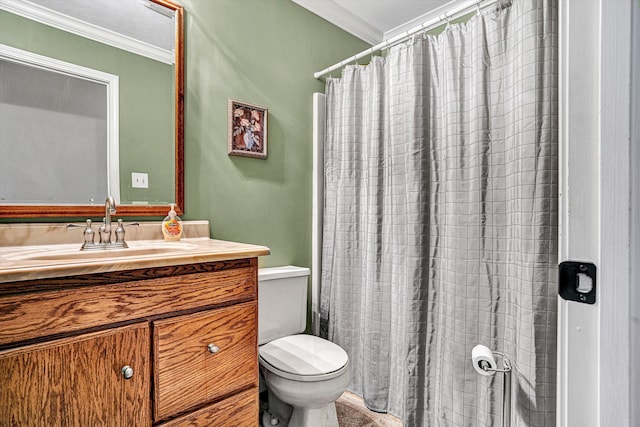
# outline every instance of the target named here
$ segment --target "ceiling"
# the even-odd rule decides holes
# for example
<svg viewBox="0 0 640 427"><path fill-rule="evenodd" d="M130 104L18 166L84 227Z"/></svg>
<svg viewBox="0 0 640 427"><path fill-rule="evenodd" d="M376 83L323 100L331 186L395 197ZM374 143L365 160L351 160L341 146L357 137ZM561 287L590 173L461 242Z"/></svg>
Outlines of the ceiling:
<svg viewBox="0 0 640 427"><path fill-rule="evenodd" d="M450 8L450 4L457 0L291 0L296 3L359 38L373 45L402 33L443 12Z"/></svg>

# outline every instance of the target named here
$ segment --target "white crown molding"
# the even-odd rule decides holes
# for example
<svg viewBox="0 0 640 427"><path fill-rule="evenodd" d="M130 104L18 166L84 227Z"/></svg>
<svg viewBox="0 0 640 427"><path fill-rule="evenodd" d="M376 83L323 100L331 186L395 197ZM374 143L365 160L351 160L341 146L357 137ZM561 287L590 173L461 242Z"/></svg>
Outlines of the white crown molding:
<svg viewBox="0 0 640 427"><path fill-rule="evenodd" d="M168 64L173 64L175 60L175 52L159 48L150 44L83 21L24 0L0 0L0 9L41 23L96 41Z"/></svg>
<svg viewBox="0 0 640 427"><path fill-rule="evenodd" d="M344 30L366 42L373 45L380 43L383 39L383 35L381 31L361 19L331 0L292 0L293 2L317 15Z"/></svg>

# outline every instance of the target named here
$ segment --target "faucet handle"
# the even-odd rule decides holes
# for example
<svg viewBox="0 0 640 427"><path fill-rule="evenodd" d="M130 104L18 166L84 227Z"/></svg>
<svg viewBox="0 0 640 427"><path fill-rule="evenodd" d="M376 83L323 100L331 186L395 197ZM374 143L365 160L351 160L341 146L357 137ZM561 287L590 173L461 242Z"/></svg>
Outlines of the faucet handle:
<svg viewBox="0 0 640 427"><path fill-rule="evenodd" d="M125 241L125 226L137 226L141 225L137 222L133 222L128 224L124 224L122 219L118 219L117 224L118 222L118 224L115 230L116 240L115 244L122 246L127 247L127 245Z"/></svg>
<svg viewBox="0 0 640 427"><path fill-rule="evenodd" d="M77 228L81 228L83 227L82 225L78 225L73 223L70 223L66 224L66 226L67 229Z"/></svg>
<svg viewBox="0 0 640 427"><path fill-rule="evenodd" d="M83 231L83 237L84 241L81 250L91 246L95 245L94 238L95 240L95 233L92 228L92 222L91 218L86 220L86 225ZM70 228L79 228L83 226L70 223L65 227Z"/></svg>
<svg viewBox="0 0 640 427"><path fill-rule="evenodd" d="M87 218L86 223L86 227L83 232L84 238L84 242L83 246L93 245L95 244L94 240L95 236L95 233L92 228L92 220Z"/></svg>
<svg viewBox="0 0 640 427"><path fill-rule="evenodd" d="M125 236L125 231L122 219L118 219L117 222L118 224L115 230L116 240L115 244L124 244L125 242L124 238Z"/></svg>

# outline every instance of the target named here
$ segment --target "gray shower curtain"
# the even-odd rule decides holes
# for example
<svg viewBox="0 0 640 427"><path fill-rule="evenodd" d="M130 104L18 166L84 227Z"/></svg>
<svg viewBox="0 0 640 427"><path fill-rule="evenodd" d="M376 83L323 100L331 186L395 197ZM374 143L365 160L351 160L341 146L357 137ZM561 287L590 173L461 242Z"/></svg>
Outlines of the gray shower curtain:
<svg viewBox="0 0 640 427"><path fill-rule="evenodd" d="M466 24L451 25L439 36L420 35L390 49L385 57L374 57L369 65L345 67L341 78L327 79L327 122L325 144L325 196L321 288L321 333L344 348L351 358L353 378L349 389L363 396L370 409L389 412L402 418L406 426L500 426L503 376L479 376L471 365L471 350L477 343L507 354L514 366L512 426L555 426L558 133L557 128L557 6L554 0L514 0L471 18Z"/></svg>

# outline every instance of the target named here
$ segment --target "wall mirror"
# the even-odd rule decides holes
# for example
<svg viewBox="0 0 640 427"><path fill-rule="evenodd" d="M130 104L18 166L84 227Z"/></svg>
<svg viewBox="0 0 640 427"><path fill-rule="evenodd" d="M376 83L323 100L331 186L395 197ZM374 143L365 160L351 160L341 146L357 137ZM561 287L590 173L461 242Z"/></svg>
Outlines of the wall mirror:
<svg viewBox="0 0 640 427"><path fill-rule="evenodd" d="M24 191L4 191L0 185L0 218L70 217L103 216L107 189L101 197L81 191L54 191L59 187L67 187L67 183L83 179L100 181L97 188L120 187L112 191L119 196L117 216L164 216L169 203L175 203L177 211L182 215L184 208L184 113L183 8L170 0L0 0L0 43L9 49L29 52L36 56L66 63L117 78L117 104L115 124L110 113L104 126L83 125L100 115L95 107L85 107L75 98L88 98L109 111L108 99L81 84L70 90L60 76L50 79L63 81L58 92L68 105L61 108L52 96L41 101L29 94L45 90L25 90L24 87L53 87L42 73L49 71L46 66L36 66L32 71L26 72L0 56L0 67L6 71L0 79L0 125L0 151L11 166L0 169L0 182L9 182L9 176L2 175L13 169L12 179L17 182L16 175L24 174L19 184L35 186ZM84 141L110 139L102 135L90 138L82 132L87 128L108 131L117 142L117 156L104 152L105 165L94 165L87 153L104 150L90 146ZM49 119L37 121L53 123L58 128L46 129L43 123L33 127L24 112L28 110L41 111L51 107ZM17 90L15 84L7 81L9 75L19 78L31 74L37 83L22 83L23 89ZM64 123L81 123L77 131ZM23 121L16 120L16 110ZM72 139L80 146L70 146ZM72 179L69 172L77 174ZM32 193L41 193L30 198Z"/></svg>

